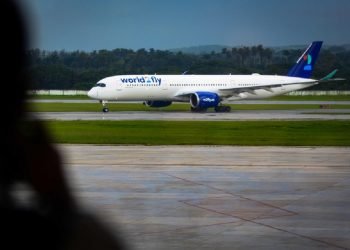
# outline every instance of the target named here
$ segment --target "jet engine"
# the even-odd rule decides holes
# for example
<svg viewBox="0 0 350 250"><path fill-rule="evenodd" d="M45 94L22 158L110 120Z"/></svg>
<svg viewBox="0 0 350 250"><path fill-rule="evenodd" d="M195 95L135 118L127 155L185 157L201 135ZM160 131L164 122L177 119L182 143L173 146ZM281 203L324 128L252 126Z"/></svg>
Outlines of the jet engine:
<svg viewBox="0 0 350 250"><path fill-rule="evenodd" d="M196 92L190 96L190 103L193 109L205 109L218 106L220 102L220 97L217 95L219 94L208 92Z"/></svg>

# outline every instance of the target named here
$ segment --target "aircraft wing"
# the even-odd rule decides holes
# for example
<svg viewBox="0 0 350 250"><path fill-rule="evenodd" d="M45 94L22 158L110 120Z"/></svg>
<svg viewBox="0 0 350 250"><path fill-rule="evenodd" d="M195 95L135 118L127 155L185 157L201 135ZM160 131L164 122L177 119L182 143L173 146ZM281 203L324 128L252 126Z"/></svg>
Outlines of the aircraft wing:
<svg viewBox="0 0 350 250"><path fill-rule="evenodd" d="M256 86L240 86L225 88L221 88L216 91L205 89L201 89L203 90L189 88L180 90L175 96L180 99L185 99L189 98L191 94L198 92L214 92L218 94L222 99L226 99L231 97L236 96L242 93L248 93L254 95L256 94L255 90L264 90L272 93L274 92L273 88L275 88L289 85L300 84L316 84L320 83L338 81L342 81L346 79L340 78L333 78L337 71L338 70L334 70L326 76L318 80L310 79L308 81L302 82L274 83L276 84L260 84Z"/></svg>
<svg viewBox="0 0 350 250"><path fill-rule="evenodd" d="M219 89L219 92L225 95L225 94L228 95L230 94L235 95L242 93L246 93L255 94L255 90L265 90L270 92L274 92L273 89L273 88L285 86L289 85L300 84L304 84L317 83L320 81L318 80L309 80L311 81L303 82L293 82L277 84L270 84L255 86L248 86L242 87L236 86L238 87L225 88Z"/></svg>
<svg viewBox="0 0 350 250"><path fill-rule="evenodd" d="M241 93L249 93L254 95L256 90L265 90L270 92L274 92L273 89L274 88L288 85L299 84L304 84L317 83L320 81L318 80L309 80L311 81L303 82L293 82L281 84L270 84L255 86L249 86L239 87L241 86L226 88L222 88L215 91L210 90L206 89L191 89L193 88L186 89L182 89L174 96L180 99L184 99L188 98L193 94L197 92L215 92L221 97L225 99L237 95Z"/></svg>
<svg viewBox="0 0 350 250"><path fill-rule="evenodd" d="M257 90L262 89L271 92L273 92L273 88L296 84L308 84L313 83L317 84L320 83L338 81L342 81L346 79L340 78L333 78L337 72L339 70L335 69L330 73L326 76L318 80L316 80L310 79L310 81L304 82L293 82L278 84L269 84L256 86L238 87L229 88L219 89L220 92L225 93L230 93L239 94L244 92L248 92L249 93L254 94L254 91Z"/></svg>

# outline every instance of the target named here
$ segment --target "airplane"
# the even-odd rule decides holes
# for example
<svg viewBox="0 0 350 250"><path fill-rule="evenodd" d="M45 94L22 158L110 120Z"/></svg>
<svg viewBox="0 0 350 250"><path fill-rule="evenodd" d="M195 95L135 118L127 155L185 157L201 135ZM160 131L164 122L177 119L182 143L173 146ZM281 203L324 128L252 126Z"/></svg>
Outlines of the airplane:
<svg viewBox="0 0 350 250"><path fill-rule="evenodd" d="M180 75L118 75L104 78L96 83L87 94L90 98L98 100L102 103L103 107L102 112L109 112L107 105L108 101L142 101L146 106L158 108L168 106L175 102L188 102L191 106L191 111L196 112L203 112L212 107L217 112L230 112L232 107L223 105L222 102L246 99L258 99L267 98L306 88L318 84L318 83L341 79L332 79L337 70L333 71L325 77L318 80L309 78L312 73L322 45L323 41L315 41L310 44L290 70L286 76L274 75L262 75L255 73L248 75L188 75L184 74Z"/></svg>

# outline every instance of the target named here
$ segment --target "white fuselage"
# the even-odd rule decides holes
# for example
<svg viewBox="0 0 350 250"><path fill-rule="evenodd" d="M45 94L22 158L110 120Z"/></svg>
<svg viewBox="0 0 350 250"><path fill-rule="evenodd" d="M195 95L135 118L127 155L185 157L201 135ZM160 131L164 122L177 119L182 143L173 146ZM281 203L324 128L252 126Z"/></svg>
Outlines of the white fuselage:
<svg viewBox="0 0 350 250"><path fill-rule="evenodd" d="M218 94L222 101L228 100L251 99L257 99L270 97L309 87L318 83L316 80L296 77L252 74L253 75L120 75L105 78L99 81L98 84L89 91L88 95L92 98L105 101L146 101L151 100L174 101L189 101L189 95L196 92L209 92Z"/></svg>

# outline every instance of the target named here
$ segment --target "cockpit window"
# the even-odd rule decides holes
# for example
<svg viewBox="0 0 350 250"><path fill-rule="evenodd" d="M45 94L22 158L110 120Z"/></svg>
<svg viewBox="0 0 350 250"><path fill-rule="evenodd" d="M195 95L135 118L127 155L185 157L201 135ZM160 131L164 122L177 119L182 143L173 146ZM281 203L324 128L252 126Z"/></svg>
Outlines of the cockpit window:
<svg viewBox="0 0 350 250"><path fill-rule="evenodd" d="M94 86L97 87L106 87L106 84L104 83L98 83Z"/></svg>

